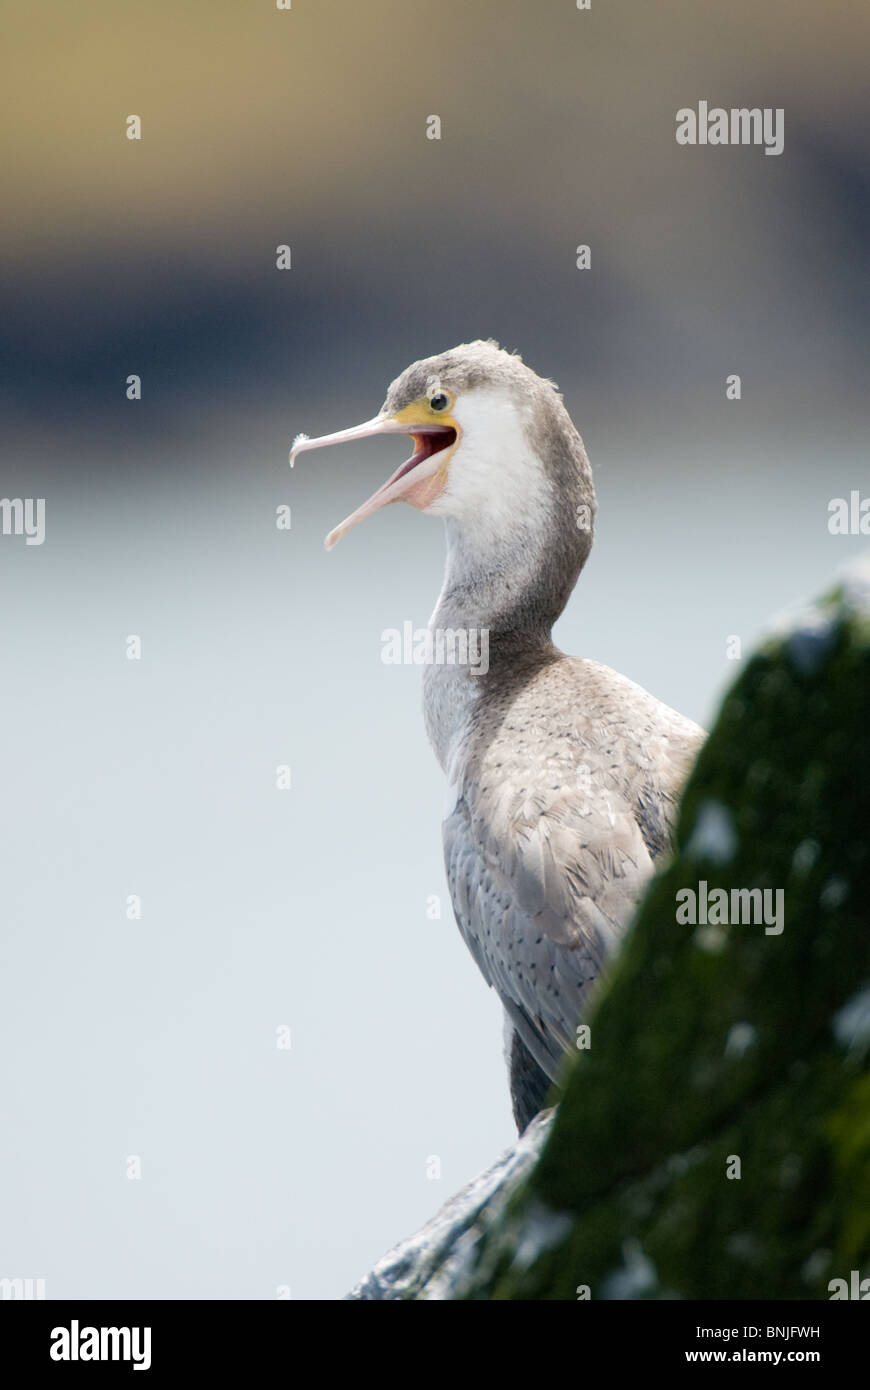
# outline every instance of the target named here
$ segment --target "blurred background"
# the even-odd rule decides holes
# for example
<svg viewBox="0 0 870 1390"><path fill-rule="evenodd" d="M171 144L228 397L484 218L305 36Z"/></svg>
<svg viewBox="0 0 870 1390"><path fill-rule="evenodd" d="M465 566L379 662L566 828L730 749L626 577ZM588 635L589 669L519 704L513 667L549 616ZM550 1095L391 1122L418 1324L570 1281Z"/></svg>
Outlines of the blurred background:
<svg viewBox="0 0 870 1390"><path fill-rule="evenodd" d="M46 543L0 536L5 791L0 829L1 1277L43 1277L50 1297L335 1298L512 1140L499 1011L453 925L440 857L442 779L421 727L419 670L380 663L382 629L427 622L441 582L441 526L403 507L382 512L326 556L321 538L398 465L402 444L375 442L286 464L292 435L338 430L376 413L390 380L410 362L476 336L495 337L561 386L595 467L600 509L594 554L556 634L564 649L609 663L705 724L736 667L725 655L729 636L750 647L775 613L822 588L863 541L828 533L828 501L867 491L869 11L849 1L599 3L582 13L572 0L293 0L292 8L217 0L75 7L53 1L5 9L0 132L2 496L46 498ZM698 104L785 108L785 152L676 145L675 111ZM728 374L741 375L742 400L725 400ZM142 637L142 660L126 660L127 635ZM591 270L575 269L577 245L591 246ZM276 768L292 767L292 790L276 790ZM292 270L276 270L278 245L291 246ZM441 116L442 140L426 139L428 115ZM142 400L126 399L128 375L141 376ZM128 115L141 117L142 140L126 139ZM129 894L141 895L141 921L126 917ZM292 507L291 530L275 528L279 506Z"/></svg>

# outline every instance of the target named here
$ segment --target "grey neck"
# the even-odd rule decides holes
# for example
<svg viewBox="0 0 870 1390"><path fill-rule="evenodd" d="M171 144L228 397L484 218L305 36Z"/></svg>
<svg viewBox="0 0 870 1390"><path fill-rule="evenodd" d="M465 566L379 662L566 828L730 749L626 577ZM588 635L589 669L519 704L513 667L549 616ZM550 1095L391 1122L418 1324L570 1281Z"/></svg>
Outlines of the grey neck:
<svg viewBox="0 0 870 1390"><path fill-rule="evenodd" d="M443 587L429 625L434 659L423 668L424 714L427 732L440 763L450 778L475 708L490 683L526 665L538 665L556 655L551 636L552 624L563 608L576 573L567 586L553 575L553 557L546 552L542 536L521 524L507 543L502 537L488 544L486 536L472 535L449 519L447 523L447 557Z"/></svg>

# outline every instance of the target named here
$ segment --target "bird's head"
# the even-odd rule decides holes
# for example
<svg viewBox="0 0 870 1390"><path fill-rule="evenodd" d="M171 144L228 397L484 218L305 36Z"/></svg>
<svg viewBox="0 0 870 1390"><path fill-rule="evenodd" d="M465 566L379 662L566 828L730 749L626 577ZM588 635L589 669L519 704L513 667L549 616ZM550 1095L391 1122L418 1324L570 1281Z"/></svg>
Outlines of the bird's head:
<svg viewBox="0 0 870 1390"><path fill-rule="evenodd" d="M445 517L481 556L526 553L537 536L547 543L572 585L591 545L595 498L591 472L582 442L555 387L493 341L475 341L412 364L392 383L379 414L359 426L318 438L297 437L290 455L291 465L302 451L379 435L407 434L413 441L413 452L374 494L326 536L325 545L330 549L347 531L388 503L402 500L428 514Z"/></svg>

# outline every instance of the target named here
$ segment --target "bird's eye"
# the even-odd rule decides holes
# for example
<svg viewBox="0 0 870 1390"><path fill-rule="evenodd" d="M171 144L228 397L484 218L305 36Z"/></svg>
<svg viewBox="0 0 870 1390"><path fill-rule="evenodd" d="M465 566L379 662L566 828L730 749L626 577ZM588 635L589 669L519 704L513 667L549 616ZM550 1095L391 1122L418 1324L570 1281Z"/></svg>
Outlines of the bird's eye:
<svg viewBox="0 0 870 1390"><path fill-rule="evenodd" d="M449 399L446 393L439 391L432 395L429 400L430 407L433 411L440 412L446 409L449 403Z"/></svg>

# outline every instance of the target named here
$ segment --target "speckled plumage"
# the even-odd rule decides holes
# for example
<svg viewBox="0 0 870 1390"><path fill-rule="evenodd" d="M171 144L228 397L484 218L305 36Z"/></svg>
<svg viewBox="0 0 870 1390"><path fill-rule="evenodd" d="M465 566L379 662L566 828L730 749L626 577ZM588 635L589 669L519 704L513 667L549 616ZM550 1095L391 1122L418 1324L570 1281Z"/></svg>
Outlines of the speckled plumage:
<svg viewBox="0 0 870 1390"><path fill-rule="evenodd" d="M509 522L497 528L486 514L447 516L448 556L444 587L431 622L432 628L488 628L491 666L484 677L458 666L429 666L424 673L424 707L428 731L451 787L443 834L448 883L459 928L485 978L500 994L509 1027L507 1047L515 1119L522 1131L559 1075L564 1052L576 1048L576 1028L592 987L624 929L657 855L667 846L679 792L704 732L614 670L558 652L549 636L591 548L595 494L585 449L555 387L492 343L475 343L413 366L392 386L384 409L396 409L434 377L457 392L504 389L537 462L536 477L528 476L528 497L517 496ZM589 524L577 524L581 509Z"/></svg>
<svg viewBox="0 0 870 1390"><path fill-rule="evenodd" d="M521 1130L539 1107L549 1083L557 1080L563 1053L576 1047L576 1027L591 988L618 941L657 856L668 843L677 797L701 736L697 727L609 668L551 652L512 669L503 679L481 685L460 756L455 805L444 821L443 836L448 883L459 928L485 978L497 989L515 1035L545 1076L536 1082L512 1039L511 1073L516 1119Z"/></svg>

